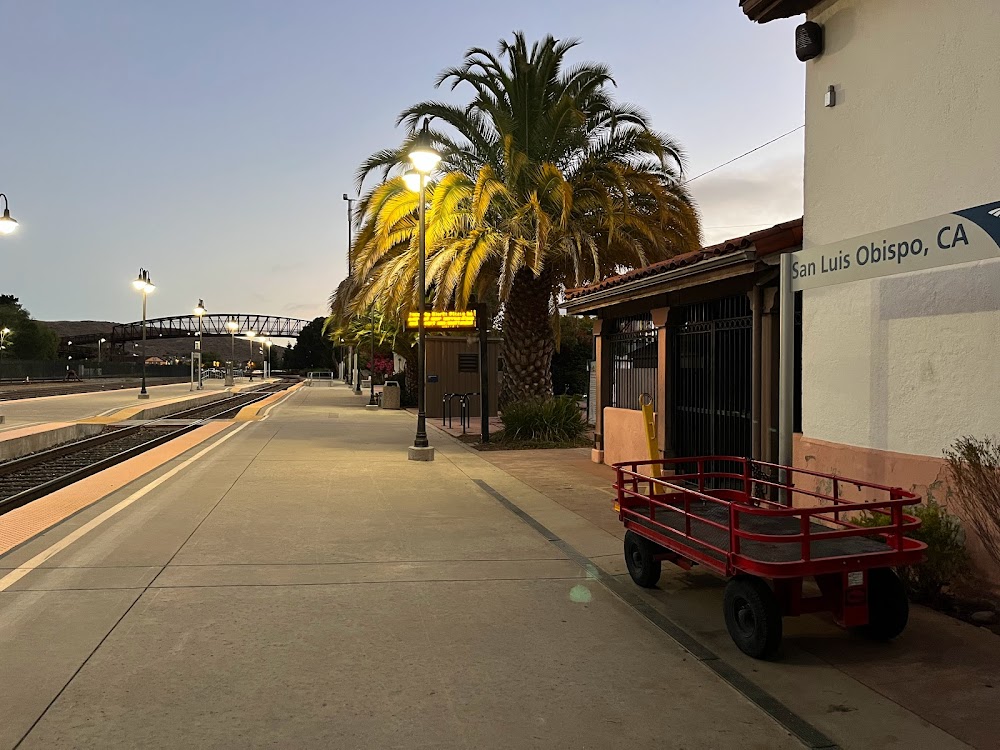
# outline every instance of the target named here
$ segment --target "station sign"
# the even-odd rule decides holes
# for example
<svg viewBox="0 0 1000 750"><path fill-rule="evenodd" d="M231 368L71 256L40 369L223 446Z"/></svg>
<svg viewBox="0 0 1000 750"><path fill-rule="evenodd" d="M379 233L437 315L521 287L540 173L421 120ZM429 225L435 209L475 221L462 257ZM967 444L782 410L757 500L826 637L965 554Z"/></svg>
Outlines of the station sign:
<svg viewBox="0 0 1000 750"><path fill-rule="evenodd" d="M1000 200L975 207L817 247L791 254L791 289L797 291L915 271L921 271L955 264L1000 258Z"/></svg>
<svg viewBox="0 0 1000 750"><path fill-rule="evenodd" d="M477 326L477 314L475 309L466 311L424 311L424 330L475 330ZM417 330L420 322L420 312L409 312L406 322L406 330Z"/></svg>

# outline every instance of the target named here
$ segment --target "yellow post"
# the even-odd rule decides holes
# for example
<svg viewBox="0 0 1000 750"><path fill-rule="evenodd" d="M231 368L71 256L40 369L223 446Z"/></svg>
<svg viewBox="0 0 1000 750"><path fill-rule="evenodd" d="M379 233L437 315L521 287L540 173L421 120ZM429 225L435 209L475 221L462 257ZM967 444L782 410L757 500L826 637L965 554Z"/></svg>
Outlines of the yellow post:
<svg viewBox="0 0 1000 750"><path fill-rule="evenodd" d="M653 410L652 399L646 394L640 397L640 405L643 416L646 434L649 457L652 461L659 458L658 451L656 424L656 417ZM652 464L650 476L657 478L661 477L661 466L658 464Z"/></svg>

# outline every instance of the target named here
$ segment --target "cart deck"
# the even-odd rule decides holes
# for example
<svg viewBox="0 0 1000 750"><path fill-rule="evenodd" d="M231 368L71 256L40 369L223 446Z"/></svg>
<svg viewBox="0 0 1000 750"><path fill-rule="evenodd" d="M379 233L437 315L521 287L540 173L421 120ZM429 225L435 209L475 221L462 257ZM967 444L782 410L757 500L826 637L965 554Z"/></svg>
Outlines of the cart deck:
<svg viewBox="0 0 1000 750"><path fill-rule="evenodd" d="M691 518L690 537L684 537L685 516L679 512L683 507L682 501L666 502L678 510L654 507L653 511L655 524L649 524L649 508L634 508L635 512L645 518L635 518L636 523L649 528L657 528L680 544L689 544L723 562L730 551L729 534L718 526L728 524L729 510L719 504L696 500L689 504ZM892 547L882 540L869 537L848 537L835 539L814 539L810 541L809 551L811 559L859 555L892 551ZM764 562L793 562L800 559L801 547L792 544L744 540L739 547L745 556ZM745 531L772 536L798 535L801 527L800 521L795 517L748 516L740 526ZM810 531L813 536L829 530L827 526L811 520Z"/></svg>
<svg viewBox="0 0 1000 750"><path fill-rule="evenodd" d="M622 524L674 553L730 576L740 572L771 578L790 578L915 563L920 559L925 545L905 535L920 524L917 518L903 513L904 506L917 503L921 498L905 490L737 457L709 456L703 457L616 463L617 510ZM885 520L882 527L863 526L856 523L860 511L866 511ZM804 486L808 478L830 487L832 492L813 491ZM857 487L853 500L844 497L844 487Z"/></svg>

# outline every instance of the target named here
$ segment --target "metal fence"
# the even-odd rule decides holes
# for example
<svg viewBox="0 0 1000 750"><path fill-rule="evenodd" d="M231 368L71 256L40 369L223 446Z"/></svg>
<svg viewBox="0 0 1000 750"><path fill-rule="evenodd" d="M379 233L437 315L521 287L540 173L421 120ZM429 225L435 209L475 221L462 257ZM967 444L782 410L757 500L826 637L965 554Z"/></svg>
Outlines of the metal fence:
<svg viewBox="0 0 1000 750"><path fill-rule="evenodd" d="M4 358L0 363L0 381L51 380L60 380L72 377L88 379L99 378L126 378L141 377L142 370L140 362L108 362L61 360L42 361L22 360L11 360ZM187 377L190 373L190 364L179 365L146 365L147 379Z"/></svg>
<svg viewBox="0 0 1000 750"><path fill-rule="evenodd" d="M650 314L644 314L616 319L613 324L613 331L609 337L612 361L611 406L636 410L640 408L640 397L645 393L653 400L654 411L657 407L656 401L658 358L657 333Z"/></svg>
<svg viewBox="0 0 1000 750"><path fill-rule="evenodd" d="M671 407L673 446L676 456L728 455L740 457L749 456L751 448L752 417L751 413L752 315L749 298L744 294L682 307L676 310L670 329L672 401Z"/></svg>

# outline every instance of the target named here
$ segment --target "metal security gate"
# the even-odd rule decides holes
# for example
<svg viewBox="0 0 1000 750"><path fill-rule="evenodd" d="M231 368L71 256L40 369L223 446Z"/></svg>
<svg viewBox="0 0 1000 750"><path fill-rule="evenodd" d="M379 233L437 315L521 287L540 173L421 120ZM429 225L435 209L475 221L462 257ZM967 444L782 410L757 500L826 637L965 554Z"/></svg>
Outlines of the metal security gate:
<svg viewBox="0 0 1000 750"><path fill-rule="evenodd" d="M611 407L640 409L640 396L648 393L656 410L658 356L657 333L650 313L615 319L613 331L609 337L612 359Z"/></svg>
<svg viewBox="0 0 1000 750"><path fill-rule="evenodd" d="M738 295L673 309L670 329L671 433L673 451L677 457L715 455L747 457L751 454L751 429L752 312L748 295Z"/></svg>

